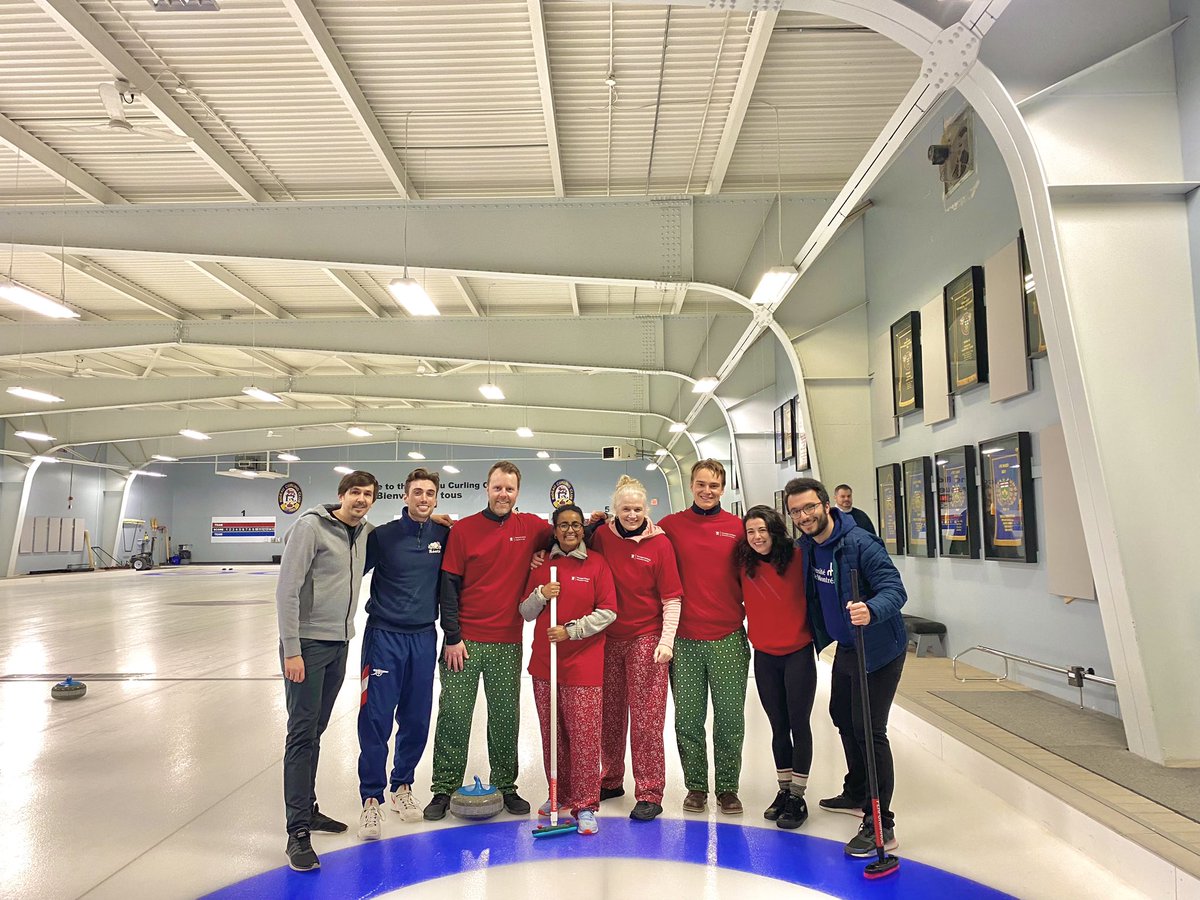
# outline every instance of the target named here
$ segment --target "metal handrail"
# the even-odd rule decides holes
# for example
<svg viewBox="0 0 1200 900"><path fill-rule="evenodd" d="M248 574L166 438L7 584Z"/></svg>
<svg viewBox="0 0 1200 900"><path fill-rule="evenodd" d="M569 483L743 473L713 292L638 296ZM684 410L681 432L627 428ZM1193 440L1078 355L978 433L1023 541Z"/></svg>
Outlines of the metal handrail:
<svg viewBox="0 0 1200 900"><path fill-rule="evenodd" d="M1008 680L1009 674L1009 661L1015 662L1066 675L1068 685L1079 688L1080 697L1079 706L1084 709L1083 696L1083 686L1086 681L1091 681L1116 688L1115 680L1096 675L1093 669L1080 666L1058 666L981 645L975 645L955 655L952 661L953 676L961 683L977 681L990 681L998 683ZM999 677L960 677L957 668L958 661L962 656L975 651L982 652L999 657L1004 660L1004 675Z"/></svg>

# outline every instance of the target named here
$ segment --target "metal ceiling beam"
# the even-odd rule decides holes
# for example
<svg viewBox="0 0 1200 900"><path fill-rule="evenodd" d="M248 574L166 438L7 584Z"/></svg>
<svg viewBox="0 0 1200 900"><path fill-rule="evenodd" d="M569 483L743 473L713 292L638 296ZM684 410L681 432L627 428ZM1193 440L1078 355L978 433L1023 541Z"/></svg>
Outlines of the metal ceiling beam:
<svg viewBox="0 0 1200 900"><path fill-rule="evenodd" d="M60 257L57 253L52 255L56 261L61 258L67 267L116 292L142 306L172 320L195 320L200 317L190 313L126 279L108 270L91 260L68 254Z"/></svg>
<svg viewBox="0 0 1200 900"><path fill-rule="evenodd" d="M465 278L459 277L453 277L451 280L453 285L473 316L482 318L483 314L478 299L470 285Z"/></svg>
<svg viewBox="0 0 1200 900"><path fill-rule="evenodd" d="M39 168L57 180L66 180L68 186L82 196L99 204L126 205L130 202L123 197L5 116L0 115L0 142L22 155Z"/></svg>
<svg viewBox="0 0 1200 900"><path fill-rule="evenodd" d="M570 282L568 286L572 310L574 316L579 317L581 314L579 302L578 285L574 282Z"/></svg>
<svg viewBox="0 0 1200 900"><path fill-rule="evenodd" d="M541 0L527 0L532 36L532 44L545 126L548 150L555 196L560 198L565 197L565 191L558 137L544 17Z"/></svg>
<svg viewBox="0 0 1200 900"><path fill-rule="evenodd" d="M756 11L754 23L742 63L706 188L706 194L720 194L762 66L778 15L778 11L761 9Z"/></svg>
<svg viewBox="0 0 1200 900"><path fill-rule="evenodd" d="M409 178L386 133L375 115L349 67L311 0L283 0L283 5L298 27L376 157L393 185L402 197L414 199L420 198Z"/></svg>
<svg viewBox="0 0 1200 900"><path fill-rule="evenodd" d="M362 319L313 319L265 320L255 323L255 348L268 351L304 351L329 354L397 356L460 362L474 361L491 338L495 363L589 371L672 372L689 379L696 348L711 334L713 359L722 359L746 323L743 315L714 316L644 317L507 317L485 320L454 318L374 320L364 329ZM61 353L111 352L136 348L245 348L248 344L246 322L203 320L190 322L77 323L70 325L32 323L21 329L0 329L0 358ZM545 334L552 327L554 340L531 340L531 335Z"/></svg>
<svg viewBox="0 0 1200 900"><path fill-rule="evenodd" d="M67 208L45 207L0 208L0 237L11 235L19 247L57 250L62 244L71 252L98 258L109 252L142 252L229 263L248 260L306 261L324 267L397 274L404 264L395 237L409 216L408 264L439 273L584 283L619 283L660 288L666 282L733 289L745 271L775 194L672 198L611 198L563 201L535 200L309 203ZM784 195L785 222L802 234L810 233L829 204L829 195Z"/></svg>
<svg viewBox="0 0 1200 900"><path fill-rule="evenodd" d="M328 268L322 268L323 272L350 295L367 314L375 318L393 318L393 311L382 306L345 270Z"/></svg>
<svg viewBox="0 0 1200 900"><path fill-rule="evenodd" d="M282 362L269 353L259 349L242 347L241 352L252 359L258 361L272 371L280 375L291 376L299 374L297 369Z"/></svg>
<svg viewBox="0 0 1200 900"><path fill-rule="evenodd" d="M275 319L295 319L294 315L268 298L260 291L216 263L193 260L188 260L189 265L210 278L234 294L252 305L259 311Z"/></svg>
<svg viewBox="0 0 1200 900"><path fill-rule="evenodd" d="M33 0L38 6L116 77L124 78L142 97L149 109L165 122L192 140L191 147L229 183L245 199L257 202L269 202L273 199L237 161L186 112L166 89L88 13L78 0Z"/></svg>

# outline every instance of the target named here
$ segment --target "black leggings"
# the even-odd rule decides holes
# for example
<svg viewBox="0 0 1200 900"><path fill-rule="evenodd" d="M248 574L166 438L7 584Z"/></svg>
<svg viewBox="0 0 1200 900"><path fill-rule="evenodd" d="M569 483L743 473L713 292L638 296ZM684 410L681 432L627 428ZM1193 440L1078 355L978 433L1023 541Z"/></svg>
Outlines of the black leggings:
<svg viewBox="0 0 1200 900"><path fill-rule="evenodd" d="M781 657L756 650L754 654L754 671L757 690L772 730L772 754L777 769L791 769L795 774L807 776L812 763L813 747L810 720L816 688L816 666L813 644Z"/></svg>

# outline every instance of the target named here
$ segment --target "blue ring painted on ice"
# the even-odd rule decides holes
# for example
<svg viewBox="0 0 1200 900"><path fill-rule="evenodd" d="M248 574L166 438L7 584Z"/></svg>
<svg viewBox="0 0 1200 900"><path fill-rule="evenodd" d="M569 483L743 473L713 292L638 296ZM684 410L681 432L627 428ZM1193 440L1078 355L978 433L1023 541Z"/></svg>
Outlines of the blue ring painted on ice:
<svg viewBox="0 0 1200 900"><path fill-rule="evenodd" d="M623 858L712 865L799 885L839 898L954 897L958 900L998 900L1009 895L955 874L906 859L897 873L872 882L862 876L867 861L845 856L841 842L773 829L663 818L652 824L603 817L598 835L534 840L529 820L443 828L353 846L323 854L321 870L300 874L284 867L256 875L207 895L206 900L281 897L297 900L334 897L372 898L420 883L471 871L523 863L568 859Z"/></svg>

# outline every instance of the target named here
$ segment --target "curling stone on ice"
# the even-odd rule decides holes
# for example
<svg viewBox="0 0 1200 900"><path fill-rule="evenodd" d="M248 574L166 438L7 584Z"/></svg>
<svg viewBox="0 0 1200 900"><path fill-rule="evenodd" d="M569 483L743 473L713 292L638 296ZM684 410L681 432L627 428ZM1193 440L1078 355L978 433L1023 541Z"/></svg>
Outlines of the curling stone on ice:
<svg viewBox="0 0 1200 900"><path fill-rule="evenodd" d="M72 677L68 676L65 680L54 685L51 691L52 698L58 700L74 700L82 698L86 694L87 688L86 683L75 681Z"/></svg>
<svg viewBox="0 0 1200 900"><path fill-rule="evenodd" d="M504 807L503 796L493 785L483 786L479 777L475 775L473 787L464 786L455 791L450 800L449 811L459 818L473 820L484 820L497 815Z"/></svg>

